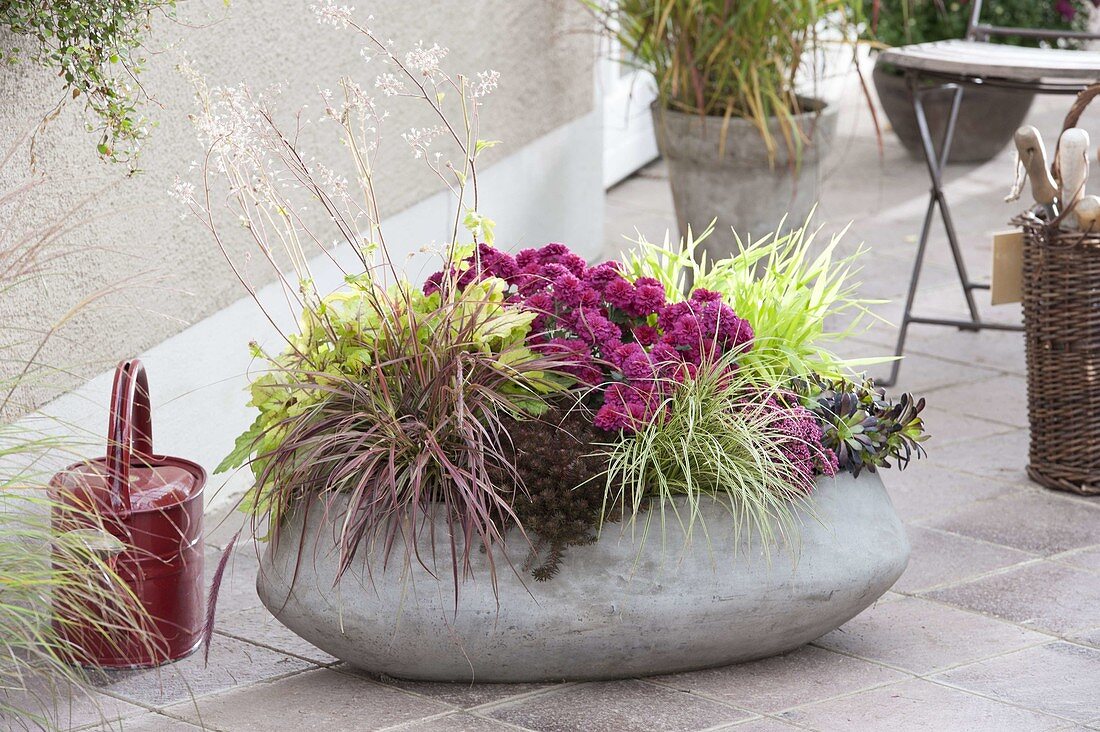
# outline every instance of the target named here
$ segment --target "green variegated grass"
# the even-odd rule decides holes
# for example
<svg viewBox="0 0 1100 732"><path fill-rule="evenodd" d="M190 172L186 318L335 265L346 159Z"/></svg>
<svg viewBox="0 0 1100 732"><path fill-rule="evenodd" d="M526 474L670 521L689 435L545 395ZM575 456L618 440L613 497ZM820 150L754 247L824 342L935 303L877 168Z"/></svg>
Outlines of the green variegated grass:
<svg viewBox="0 0 1100 732"><path fill-rule="evenodd" d="M810 511L807 498L813 486L813 481L797 471L780 447L789 438L779 430L776 422L787 415L762 406L772 392L762 391L730 368L738 359L737 353L727 353L714 363L702 366L695 378L685 380L666 400L666 417L646 425L608 447L609 467L606 476L604 515L613 509L642 527L643 539L655 521L662 528L670 519L680 526L689 542L697 527L707 537L702 508L716 503L728 509L735 538L755 536L766 553L775 545L793 544L797 538L801 512Z"/></svg>
<svg viewBox="0 0 1100 732"><path fill-rule="evenodd" d="M99 517L61 505L45 495L41 483L32 476L16 477L6 470L0 481L0 719L28 728L53 728L65 725L65 709L86 692L84 671L70 663L72 659L85 657L84 649L69 642L61 629L88 629L72 637L100 641L117 652L123 648L113 640L138 636L151 650L156 641L148 618L130 588L119 577L99 548L111 540ZM89 528L76 532L58 532L51 523L51 512L63 510L69 519ZM19 452L37 451L39 444L16 435ZM6 442L6 457L11 457L12 441Z"/></svg>
<svg viewBox="0 0 1100 732"><path fill-rule="evenodd" d="M836 250L845 232L836 233L817 254L815 238L820 229L812 230L807 223L784 234L782 221L776 232L748 242L735 235L738 251L730 257L711 262L697 245L713 232L713 223L698 237L689 231L687 237L674 246L667 235L663 244L653 244L640 237L622 259L630 277L648 276L660 280L672 296L683 296L693 287L719 291L738 315L752 323L755 335L753 348L738 359L743 377L776 387L787 383L791 378L815 374L827 379L848 378L867 366L888 361L890 357L851 359L840 357L829 347L861 329L866 318L875 318L869 307L883 302L859 297L858 260L867 251L861 246L853 253L842 257Z"/></svg>

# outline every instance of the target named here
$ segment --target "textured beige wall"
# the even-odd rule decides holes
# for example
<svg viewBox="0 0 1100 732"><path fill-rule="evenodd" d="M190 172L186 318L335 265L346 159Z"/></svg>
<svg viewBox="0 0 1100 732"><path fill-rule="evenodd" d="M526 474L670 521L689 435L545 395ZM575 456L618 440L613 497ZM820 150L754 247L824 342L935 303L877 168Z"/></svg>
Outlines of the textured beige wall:
<svg viewBox="0 0 1100 732"><path fill-rule="evenodd" d="M0 323L43 328L90 292L118 282L135 271L150 271L150 277L124 297L107 300L78 317L46 353L46 361L71 367L74 374L55 386L66 387L109 366L118 358L143 350L240 297L243 293L217 248L166 194L176 174L184 175L200 151L186 117L191 108L191 90L174 69L182 50L213 84L244 82L261 87L273 82L286 82L279 107L290 111L308 102L318 116L317 88L336 86L337 77L349 73L371 88L377 71L366 66L358 53L362 44L352 33L317 24L308 8L309 0L234 0L227 10L221 0L188 0L180 3L179 23L160 22L150 45L150 63L142 81L158 103L147 111L158 123L140 161L144 172L128 179L123 168L98 161L79 105L70 105L38 138L38 169L48 177L17 215L31 227L71 217L75 200L94 197L84 216L94 217L63 240L72 255L61 274L40 280L34 293L0 299ZM487 100L482 137L506 143L486 153L489 163L592 109L595 43L576 0L446 0L441 2L385 0L357 4L361 14L374 14L373 26L404 50L419 40L450 47L447 69L470 74L490 67L502 73L500 88ZM24 65L0 70L0 151L34 125L62 94L54 72ZM400 140L399 132L417 121L404 106L389 104L394 115L389 125L381 182L383 215L391 215L435 191L437 187ZM314 126L305 137L323 159L338 159L339 146ZM1 191L26 174L23 152L0 176ZM25 391L24 406L44 400L49 391Z"/></svg>

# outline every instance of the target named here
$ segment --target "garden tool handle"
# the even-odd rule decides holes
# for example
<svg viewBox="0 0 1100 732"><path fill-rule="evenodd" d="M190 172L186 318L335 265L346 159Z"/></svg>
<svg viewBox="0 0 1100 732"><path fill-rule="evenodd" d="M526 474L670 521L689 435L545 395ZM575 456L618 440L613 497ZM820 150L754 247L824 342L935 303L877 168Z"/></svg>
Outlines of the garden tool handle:
<svg viewBox="0 0 1100 732"><path fill-rule="evenodd" d="M136 460L146 463L152 462L152 436L151 413L147 375L143 365L138 358L120 362L116 369L112 393L108 432L107 463L108 487L113 508L121 517L127 517L131 511L130 488L130 472L132 463Z"/></svg>
<svg viewBox="0 0 1100 732"><path fill-rule="evenodd" d="M1087 87L1078 94L1064 120L1062 132L1077 127L1080 119L1085 110L1089 105L1100 93L1100 82ZM1058 150L1056 146L1051 165L1051 171L1055 180L1061 183L1061 176L1058 161Z"/></svg>

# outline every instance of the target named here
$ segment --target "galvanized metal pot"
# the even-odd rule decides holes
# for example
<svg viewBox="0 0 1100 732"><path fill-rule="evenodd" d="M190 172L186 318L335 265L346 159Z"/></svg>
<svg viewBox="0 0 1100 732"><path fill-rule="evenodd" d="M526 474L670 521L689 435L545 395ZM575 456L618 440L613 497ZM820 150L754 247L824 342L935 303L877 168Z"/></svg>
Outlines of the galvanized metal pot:
<svg viewBox="0 0 1100 732"><path fill-rule="evenodd" d="M527 547L519 536L510 535L509 556L519 575L497 559L497 592L493 592L486 555L474 551L474 576L459 584L457 602L450 567L449 529L442 521L436 528L439 555L433 565L429 549L421 547L427 568L395 551L385 572L377 555L361 555L337 584L339 511L327 513L316 503L292 515L262 559L257 585L261 600L282 624L318 647L356 667L401 678L462 682L522 682L570 679L603 679L676 672L729 664L786 652L833 630L869 606L897 580L906 566L909 549L903 528L877 475L866 473L857 480L848 475L819 480L811 501L811 513L803 512L797 546L767 549L758 538L734 537L727 508L714 504L702 506L708 537L697 529L688 546L680 525L670 517L663 529L653 525L643 543L640 525L609 525L595 544L569 548L557 577L540 583L521 573Z"/></svg>
<svg viewBox="0 0 1100 732"><path fill-rule="evenodd" d="M55 510L53 523L58 531L84 531L104 529L114 536L121 552L110 560L117 574L126 582L148 617L144 628L119 629L113 637L71 618L57 618L54 626L71 648L76 663L100 667L147 667L177 660L198 649L204 622L203 589L203 489L207 478L205 470L194 461L153 453L148 380L143 365L136 359L120 363L116 371L111 401L107 456L72 464L50 481L51 496L58 502L75 510ZM96 617L96 608L87 608L90 617Z"/></svg>

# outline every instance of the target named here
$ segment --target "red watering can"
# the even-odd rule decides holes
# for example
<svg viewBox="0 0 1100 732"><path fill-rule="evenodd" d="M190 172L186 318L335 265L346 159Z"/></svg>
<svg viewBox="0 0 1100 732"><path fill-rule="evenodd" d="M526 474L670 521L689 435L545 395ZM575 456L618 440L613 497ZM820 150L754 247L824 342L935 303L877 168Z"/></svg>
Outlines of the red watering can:
<svg viewBox="0 0 1100 732"><path fill-rule="evenodd" d="M53 512L54 528L63 532L76 531L101 538L88 546L102 555L127 586L139 605L143 623L119 624L116 631L104 633L99 608L88 608L77 617L61 617L62 613L74 614L70 605L55 604L55 629L78 663L98 667L149 667L180 659L198 649L203 633L203 489L207 478L204 468L190 460L153 453L148 379L140 360L122 361L116 369L110 407L107 456L75 463L53 477L50 483L51 496L62 508Z"/></svg>

